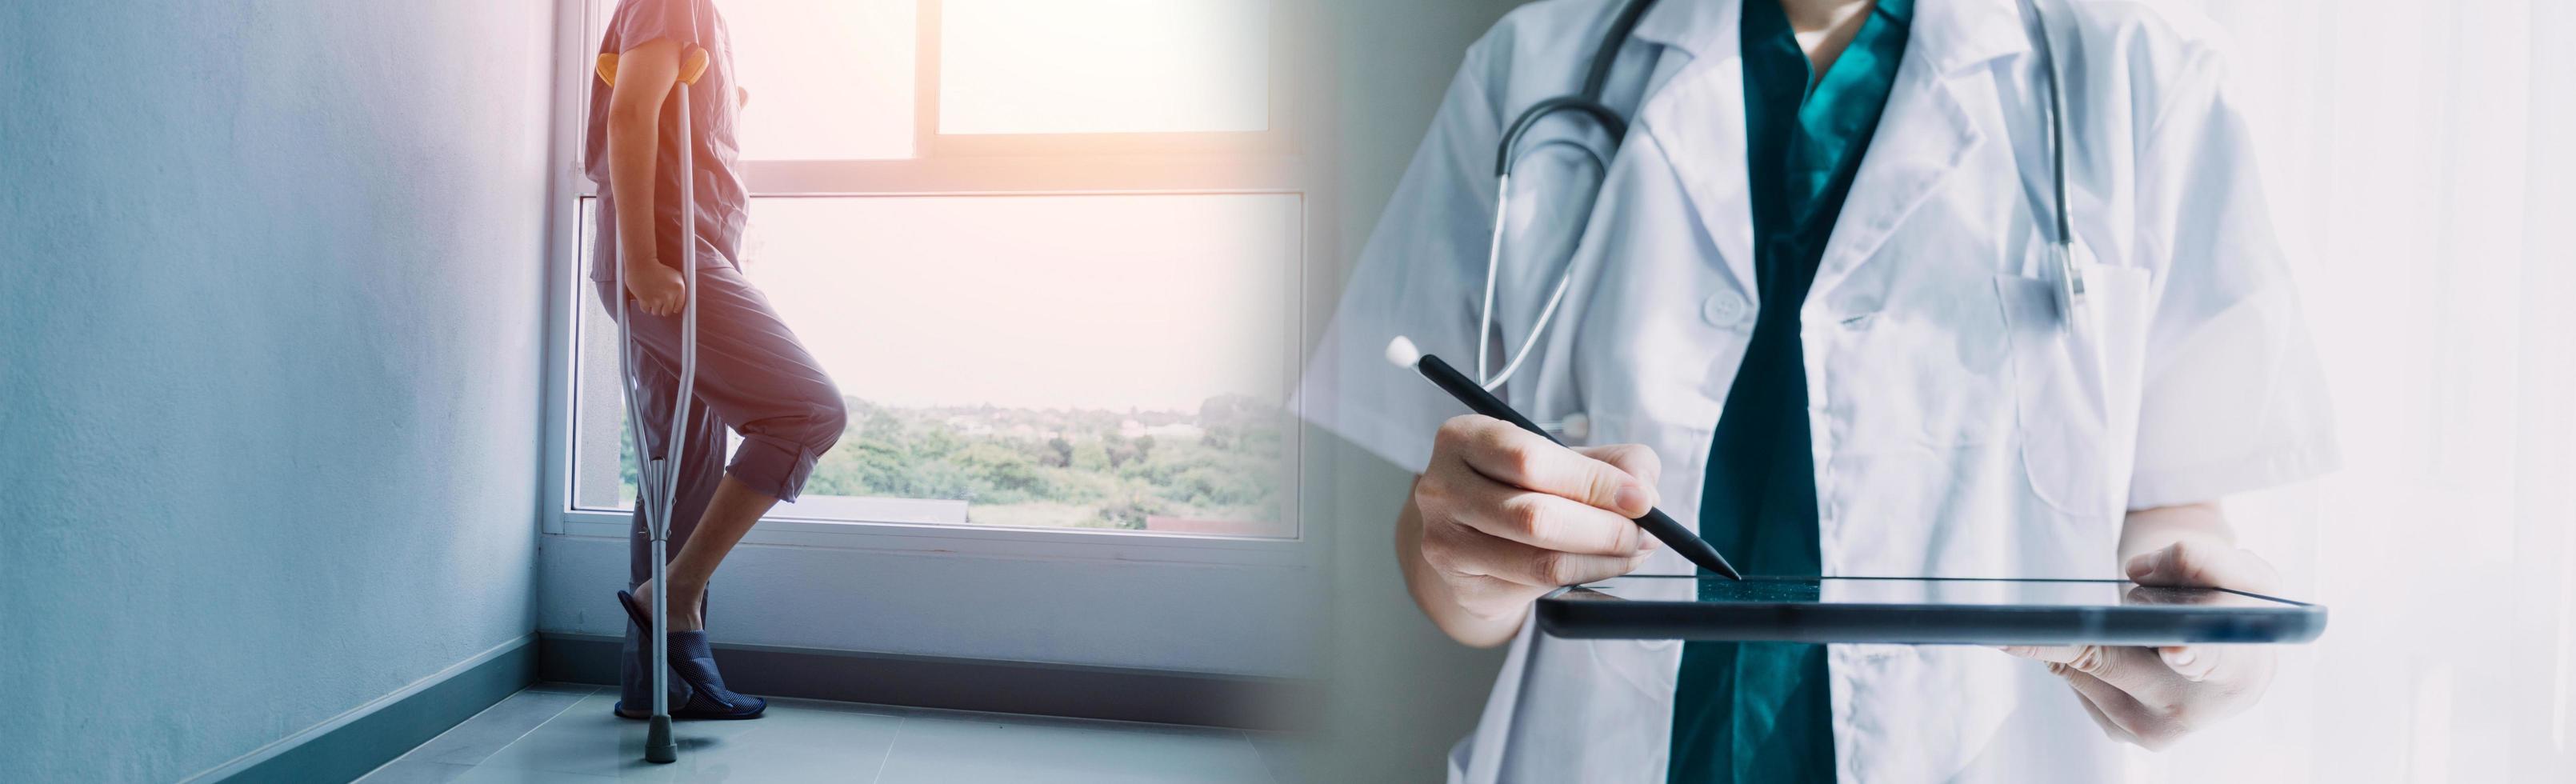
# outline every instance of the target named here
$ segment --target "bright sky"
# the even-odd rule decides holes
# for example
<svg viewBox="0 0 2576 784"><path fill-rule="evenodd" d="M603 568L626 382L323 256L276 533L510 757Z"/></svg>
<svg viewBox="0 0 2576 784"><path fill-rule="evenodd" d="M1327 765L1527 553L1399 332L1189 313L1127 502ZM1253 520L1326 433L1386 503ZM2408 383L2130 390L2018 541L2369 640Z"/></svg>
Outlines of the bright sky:
<svg viewBox="0 0 2576 784"><path fill-rule="evenodd" d="M1268 55L1267 2L1254 0L947 0L942 5L940 128L944 133L1057 133L1259 131L1268 127Z"/></svg>
<svg viewBox="0 0 2576 784"><path fill-rule="evenodd" d="M746 158L789 160L908 157L912 155L915 28L915 0L718 0L734 42L738 83L749 90L752 98L743 115L742 146Z"/></svg>
<svg viewBox="0 0 2576 784"><path fill-rule="evenodd" d="M1249 0L943 0L941 7L940 129L958 134L1258 131L1268 127L1268 1ZM917 43L915 0L719 0L733 38L739 83L751 92L742 139L745 158L787 160L908 157L912 154Z"/></svg>
<svg viewBox="0 0 2576 784"><path fill-rule="evenodd" d="M1294 195L773 198L755 200L747 249L749 273L849 396L899 405L991 404L1009 407L1195 410L1209 396L1231 392L1281 402L1293 373L1303 203Z"/></svg>

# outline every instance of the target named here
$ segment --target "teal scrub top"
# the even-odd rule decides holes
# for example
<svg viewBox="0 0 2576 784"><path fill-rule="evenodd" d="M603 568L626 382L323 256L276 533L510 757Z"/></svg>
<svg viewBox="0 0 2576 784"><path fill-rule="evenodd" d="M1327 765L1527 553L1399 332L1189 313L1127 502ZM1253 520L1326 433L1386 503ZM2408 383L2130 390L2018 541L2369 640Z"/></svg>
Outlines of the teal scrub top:
<svg viewBox="0 0 2576 784"><path fill-rule="evenodd" d="M1817 510L1798 313L1896 77L1907 41L1912 0L1879 0L1848 48L1816 79L1778 0L1745 0L1741 31L1759 312L1744 359L1721 414L1705 476L1700 533L1749 575L1816 575L1821 572ZM1677 680L1668 781L1677 784L1716 782L1828 782L1836 780L1826 658L1821 645L1687 642Z"/></svg>

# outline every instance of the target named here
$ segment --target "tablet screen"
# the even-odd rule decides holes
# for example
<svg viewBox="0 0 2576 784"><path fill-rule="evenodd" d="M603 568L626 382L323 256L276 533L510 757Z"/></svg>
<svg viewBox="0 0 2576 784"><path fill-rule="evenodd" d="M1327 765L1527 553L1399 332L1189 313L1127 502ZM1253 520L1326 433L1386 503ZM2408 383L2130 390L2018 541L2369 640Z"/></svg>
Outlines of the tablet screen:
<svg viewBox="0 0 2576 784"><path fill-rule="evenodd" d="M1634 575L1581 586L1602 596L1629 600L1767 604L1800 603L1867 604L1929 606L2055 606L2189 605L2205 607L2280 607L2299 603L2252 594L2214 589L2139 586L2124 580L2043 580L1837 577L1831 578L1752 577L1739 581L1716 577ZM1580 591L1566 595L1568 599L1583 598Z"/></svg>

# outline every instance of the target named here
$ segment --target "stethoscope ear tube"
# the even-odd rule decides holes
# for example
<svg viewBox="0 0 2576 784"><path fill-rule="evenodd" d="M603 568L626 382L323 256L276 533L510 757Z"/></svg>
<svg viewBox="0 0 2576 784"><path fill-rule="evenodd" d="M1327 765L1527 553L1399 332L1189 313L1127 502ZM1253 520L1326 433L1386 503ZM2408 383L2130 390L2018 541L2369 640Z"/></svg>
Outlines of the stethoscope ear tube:
<svg viewBox="0 0 2576 784"><path fill-rule="evenodd" d="M1494 336L1493 313L1509 205L1510 176L1506 174L1497 179L1496 216L1489 247L1476 348L1476 378L1481 389L1498 388L1518 370L1534 349L1564 298L1571 281L1571 270L1560 277L1534 321L1535 326L1512 352L1499 372L1487 375L1491 340Z"/></svg>
<svg viewBox="0 0 2576 784"><path fill-rule="evenodd" d="M1620 48L1654 0L1628 0L1613 20L1596 50L1579 94L1558 96L1535 103L1519 114L1501 136L1496 159L1497 197L1486 268L1475 358L1478 389L1498 388L1517 371L1549 327L1571 283L1570 267L1559 279L1523 341L1507 358L1501 371L1488 375L1495 292L1509 215L1511 171L1521 139L1540 121L1559 112L1574 112L1591 118L1608 135L1611 152L1598 161L1604 174L1629 128L1626 120L1602 101L1602 95Z"/></svg>
<svg viewBox="0 0 2576 784"><path fill-rule="evenodd" d="M1593 118L1608 135L1614 151L1626 134L1627 122L1608 106L1593 98L1577 96L1559 96L1541 101L1524 111L1506 130L1498 150L1495 172L1496 177L1507 177L1510 172L1520 140L1540 121L1556 113L1567 111L1577 112Z"/></svg>
<svg viewBox="0 0 2576 784"><path fill-rule="evenodd" d="M1643 15L1656 0L1628 0L1611 21L1595 51L1579 92L1540 101L1522 112L1501 136L1495 173L1499 177L1508 175L1515 151L1522 136L1541 119L1560 111L1576 111L1592 116L1609 135L1614 149L1627 132L1627 121L1603 102L1603 95L1621 45L1630 37Z"/></svg>

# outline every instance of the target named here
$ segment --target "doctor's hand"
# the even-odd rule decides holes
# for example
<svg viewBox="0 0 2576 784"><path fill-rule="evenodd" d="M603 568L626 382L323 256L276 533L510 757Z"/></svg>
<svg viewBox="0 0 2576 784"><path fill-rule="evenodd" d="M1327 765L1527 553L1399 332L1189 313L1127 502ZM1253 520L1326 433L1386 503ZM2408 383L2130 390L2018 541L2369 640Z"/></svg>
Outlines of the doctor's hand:
<svg viewBox="0 0 2576 784"><path fill-rule="evenodd" d="M658 262L648 261L642 263L621 265L621 278L637 309L647 314L658 316L672 316L680 313L686 302L686 280L680 271Z"/></svg>
<svg viewBox="0 0 2576 784"><path fill-rule="evenodd" d="M1632 521L1654 507L1661 463L1647 447L1619 445L1572 450L1495 418L1469 414L1449 420L1438 431L1428 469L1415 481L1411 501L1399 523L1399 555L1415 599L1444 631L1466 645L1491 646L1512 639L1536 598L1560 586L1607 579L1634 571L1659 544Z"/></svg>
<svg viewBox="0 0 2576 784"><path fill-rule="evenodd" d="M2112 738L2153 750L2161 750L2185 735L2245 710L2261 697L2274 673L2275 655L2270 647L2259 645L2208 645L2151 647L2089 646L2005 647L2005 652L2046 662L2051 672L2067 679L2092 717ZM2249 551L2209 540L2187 539L2132 557L2124 567L2129 580L2146 586L2221 587L2269 594L2278 579L2273 567Z"/></svg>

